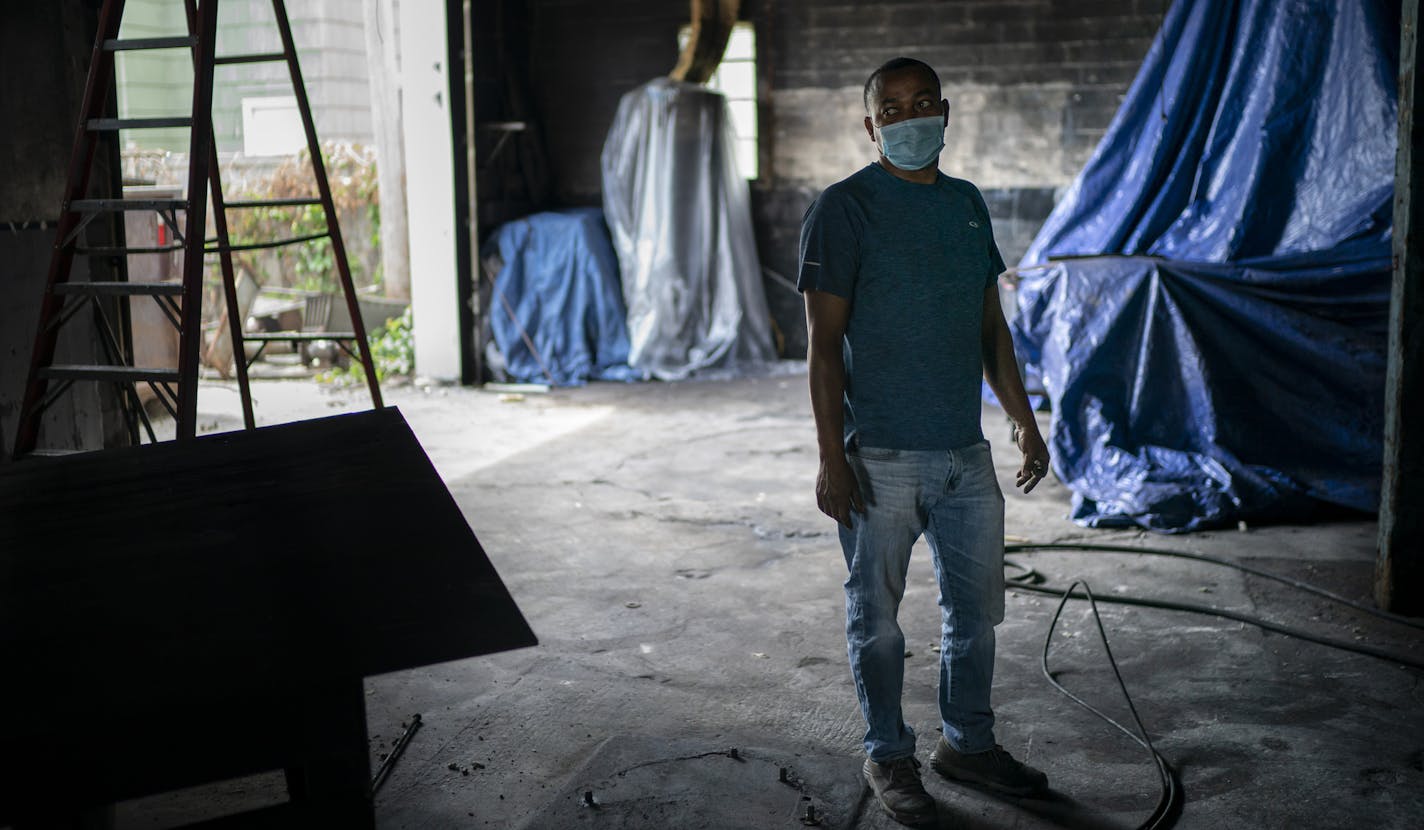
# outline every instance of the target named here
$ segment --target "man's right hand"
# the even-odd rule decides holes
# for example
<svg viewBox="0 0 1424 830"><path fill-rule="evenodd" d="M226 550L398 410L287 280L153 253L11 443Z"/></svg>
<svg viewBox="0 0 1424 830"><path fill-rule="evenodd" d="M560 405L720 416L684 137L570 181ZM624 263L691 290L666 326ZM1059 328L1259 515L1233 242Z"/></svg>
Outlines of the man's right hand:
<svg viewBox="0 0 1424 830"><path fill-rule="evenodd" d="M846 527L851 528L851 510L864 514L865 510L861 493L855 475L844 456L832 456L821 461L816 483L816 491L817 503L820 510Z"/></svg>

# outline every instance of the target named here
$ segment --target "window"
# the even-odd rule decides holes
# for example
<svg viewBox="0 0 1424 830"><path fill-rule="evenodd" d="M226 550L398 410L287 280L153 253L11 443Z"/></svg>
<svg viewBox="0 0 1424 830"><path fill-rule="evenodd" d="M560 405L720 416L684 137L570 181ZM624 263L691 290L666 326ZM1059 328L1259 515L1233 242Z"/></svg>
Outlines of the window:
<svg viewBox="0 0 1424 830"><path fill-rule="evenodd" d="M269 156L294 154L306 147L306 138L295 96L275 97L244 97L241 101L242 111L243 153L249 156Z"/></svg>
<svg viewBox="0 0 1424 830"><path fill-rule="evenodd" d="M737 158L739 167L747 180L756 179L758 175L758 134L755 30L750 22L737 22L732 30L721 63L706 83L706 87L722 92L727 99L737 140ZM690 27L684 25L679 33L679 47L685 45L690 35Z"/></svg>

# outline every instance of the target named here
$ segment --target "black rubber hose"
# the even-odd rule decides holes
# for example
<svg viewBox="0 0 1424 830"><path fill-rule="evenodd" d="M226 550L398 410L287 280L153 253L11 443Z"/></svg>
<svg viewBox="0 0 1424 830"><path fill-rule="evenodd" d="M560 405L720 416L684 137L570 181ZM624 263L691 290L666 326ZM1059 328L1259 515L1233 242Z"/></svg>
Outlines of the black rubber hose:
<svg viewBox="0 0 1424 830"><path fill-rule="evenodd" d="M1403 625L1424 630L1424 619L1404 616L1387 612L1372 605L1347 598L1306 582L1283 576L1229 560L1204 554L1158 548L1079 543L1006 544L1005 553L1039 551L1092 551L1160 556L1205 562L1237 570L1293 587L1348 606L1365 613Z"/></svg>
<svg viewBox="0 0 1424 830"><path fill-rule="evenodd" d="M1086 582L1078 579L1065 589L1044 584L1044 577L1031 567L1007 558L1003 565L1020 573L1008 579L1008 588L1061 597L1045 636L1040 667L1047 681L1061 693L1126 735L1148 751L1158 772L1161 795L1152 813L1137 830L1163 830L1174 823L1185 800L1178 776L1170 764L1154 747L1129 694L1110 647L1094 595ZM1120 690L1127 703L1138 731L1134 732L1068 690L1056 680L1049 667L1048 660L1053 634L1069 599L1085 599L1089 602L1099 635ZM1091 551L1172 557L1215 564L1274 581L1345 605L1376 617L1417 629L1424 629L1424 621L1389 613L1304 582L1212 556L1164 549L1080 543L1026 543L1006 545L1005 552L1068 551ZM1121 595L1103 597L1104 602L1202 614L1254 625L1264 630L1350 652L1383 659L1417 669L1424 669L1424 662L1413 657L1327 637L1241 613L1204 605Z"/></svg>
<svg viewBox="0 0 1424 830"><path fill-rule="evenodd" d="M1176 773L1169 763L1155 748L1128 691L1110 647L1095 599L1088 584L1082 580L1076 580L1063 595L1046 632L1041 659L1042 673L1051 685L1070 699L1130 738L1148 751L1158 772L1161 795L1151 815L1139 826L1137 830L1161 830L1172 825L1179 814L1183 801L1183 793ZM1120 690L1137 727L1136 733L1070 691L1056 680L1049 667L1048 658L1054 631L1068 600L1076 596L1085 597L1089 602L1101 641ZM1082 585L1083 594L1074 594L1072 590Z"/></svg>
<svg viewBox="0 0 1424 830"><path fill-rule="evenodd" d="M1397 663L1411 668L1424 670L1424 659L1352 642L1337 639L1284 625L1243 613L1205 605L1116 594L1101 598L1102 602L1208 615L1252 625L1267 631L1345 651ZM1024 552L1062 550L1096 550L1120 553L1139 553L1176 556L1177 552L1104 545L1044 545L1024 544L1007 546L1005 551ZM1032 569L1007 559L1004 565L1024 571L1022 575L1009 578L1008 586L1021 590L1053 596L1064 596L1064 589L1038 583L1043 578ZM1315 594L1356 607L1355 603L1313 586L1244 567L1231 562L1193 554L1180 558L1194 558L1264 576ZM1394 622L1404 621L1413 627L1415 621L1384 612L1377 613ZM1075 598L1084 599L1079 593Z"/></svg>

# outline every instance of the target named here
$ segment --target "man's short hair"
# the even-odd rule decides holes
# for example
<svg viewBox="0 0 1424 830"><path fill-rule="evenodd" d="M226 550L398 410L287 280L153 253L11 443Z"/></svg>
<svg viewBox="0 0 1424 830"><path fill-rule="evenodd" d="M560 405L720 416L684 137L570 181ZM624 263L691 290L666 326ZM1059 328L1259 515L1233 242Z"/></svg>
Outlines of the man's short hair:
<svg viewBox="0 0 1424 830"><path fill-rule="evenodd" d="M942 89L939 77L932 67L922 61L906 57L896 57L886 62L872 72L865 84L863 94L863 102L867 113L871 113L871 104L872 94L878 89L885 74L908 68L913 68L917 69L933 80L937 96L941 94Z"/></svg>

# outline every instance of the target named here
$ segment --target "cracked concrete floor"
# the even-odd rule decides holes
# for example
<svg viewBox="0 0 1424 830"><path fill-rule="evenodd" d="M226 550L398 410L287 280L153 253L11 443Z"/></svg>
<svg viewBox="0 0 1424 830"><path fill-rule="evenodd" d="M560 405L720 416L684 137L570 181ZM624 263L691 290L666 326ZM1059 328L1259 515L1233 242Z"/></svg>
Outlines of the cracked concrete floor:
<svg viewBox="0 0 1424 830"><path fill-rule="evenodd" d="M382 828L524 827L551 802L582 790L575 773L610 737L662 738L840 756L858 766L861 721L846 664L842 629L844 568L832 523L816 511L812 490L816 459L805 378L792 367L779 376L724 382L592 386L513 398L469 388L391 388L388 402L402 409L542 643L535 648L367 679L368 723L375 759L417 711L425 722L376 798ZM1178 828L1330 827L1417 828L1424 825L1424 695L1421 672L1206 616L1104 604L1102 617L1126 682L1159 750L1180 770L1186 801ZM1044 800L1003 801L926 775L946 828L1131 828L1147 817L1157 799L1157 777L1144 751L1052 690L1039 673L1039 654L1056 599L1011 590L999 639L995 695L999 741L1049 774L1055 794ZM1161 547L1212 554L1323 585L1356 599L1368 598L1376 525L1363 520L1204 533L1182 537L1084 530L1066 521L1068 492L1051 480L1029 496L1011 492L1013 460L1002 413L986 407L983 418L1006 494L1009 540L1080 541ZM1129 594L1213 604L1343 639L1421 656L1420 633L1213 564L1081 551L1012 555L1060 585L1085 577L1098 595ZM932 573L922 544L915 554L901 616L908 642L905 711L926 756L935 737L937 611ZM1050 660L1062 683L1118 718L1128 718L1083 603L1074 602L1061 620ZM120 827L158 827L200 804L227 808L280 791L280 775L122 806ZM270 423L363 408L362 396L289 381L257 384L258 419ZM205 430L236 429L236 393L211 382L201 393ZM739 797L708 780L703 798L689 798L679 827L714 827L708 805ZM898 827L867 801L849 827Z"/></svg>

